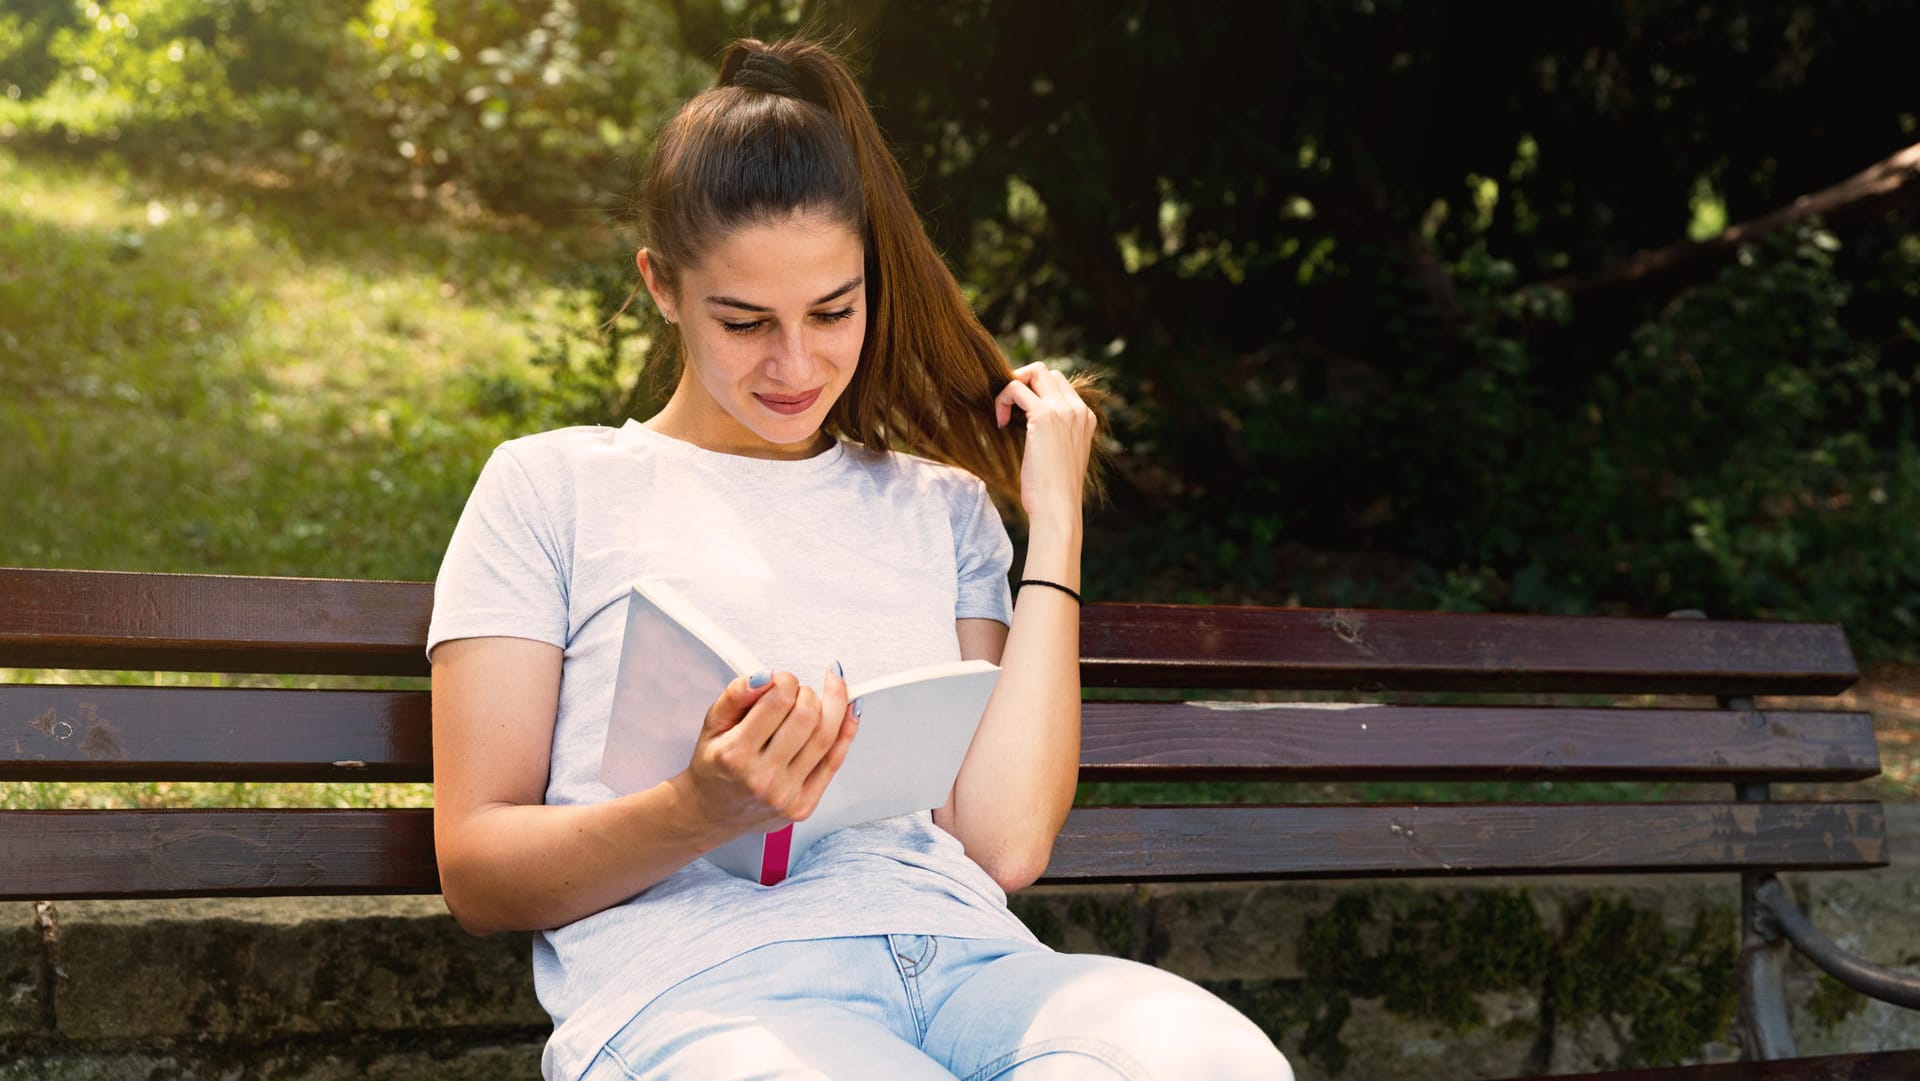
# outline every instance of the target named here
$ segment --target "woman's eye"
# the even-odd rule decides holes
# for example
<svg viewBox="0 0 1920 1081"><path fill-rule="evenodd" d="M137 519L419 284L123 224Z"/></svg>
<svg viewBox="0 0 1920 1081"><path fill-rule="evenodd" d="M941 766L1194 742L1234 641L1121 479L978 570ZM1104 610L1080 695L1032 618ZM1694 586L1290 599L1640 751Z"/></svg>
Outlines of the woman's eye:
<svg viewBox="0 0 1920 1081"><path fill-rule="evenodd" d="M819 321L825 323L836 323L846 320L855 314L855 308L849 307L835 311L816 313L815 318Z"/></svg>
<svg viewBox="0 0 1920 1081"><path fill-rule="evenodd" d="M756 320L739 322L722 320L721 325L726 332L736 334L749 334L761 327L764 321Z"/></svg>

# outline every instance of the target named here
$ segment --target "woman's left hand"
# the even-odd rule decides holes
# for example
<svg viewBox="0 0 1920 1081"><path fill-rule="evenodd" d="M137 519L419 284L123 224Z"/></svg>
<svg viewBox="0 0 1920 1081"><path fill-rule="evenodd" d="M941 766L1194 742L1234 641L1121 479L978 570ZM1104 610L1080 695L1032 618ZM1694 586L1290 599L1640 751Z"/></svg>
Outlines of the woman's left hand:
<svg viewBox="0 0 1920 1081"><path fill-rule="evenodd" d="M1004 429L1016 407L1026 415L1026 440L1021 469L1021 501L1030 521L1061 515L1077 526L1097 419L1065 375L1037 361L1013 371L1014 379L995 398L996 422Z"/></svg>

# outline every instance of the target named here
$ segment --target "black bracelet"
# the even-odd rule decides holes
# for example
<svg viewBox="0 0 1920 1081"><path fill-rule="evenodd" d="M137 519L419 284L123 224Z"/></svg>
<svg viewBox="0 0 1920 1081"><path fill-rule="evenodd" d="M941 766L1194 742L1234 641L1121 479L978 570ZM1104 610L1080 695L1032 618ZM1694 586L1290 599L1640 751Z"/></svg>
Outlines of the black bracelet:
<svg viewBox="0 0 1920 1081"><path fill-rule="evenodd" d="M1079 593L1061 584L1045 580L1031 579L1022 579L1017 583L1017 587L1022 588L1028 585L1038 585L1048 587L1064 593L1073 599L1077 605L1084 604Z"/></svg>

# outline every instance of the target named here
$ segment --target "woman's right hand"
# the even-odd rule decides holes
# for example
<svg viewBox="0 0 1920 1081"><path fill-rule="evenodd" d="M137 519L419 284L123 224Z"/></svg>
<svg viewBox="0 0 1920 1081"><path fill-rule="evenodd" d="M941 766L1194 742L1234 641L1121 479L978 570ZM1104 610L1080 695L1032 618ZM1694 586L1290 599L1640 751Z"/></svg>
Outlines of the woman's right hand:
<svg viewBox="0 0 1920 1081"><path fill-rule="evenodd" d="M829 669L819 693L802 686L790 672L775 673L758 687L747 676L733 679L707 712L689 767L669 783L679 786L696 817L729 837L774 830L810 816L844 759L859 725L848 702L845 678Z"/></svg>

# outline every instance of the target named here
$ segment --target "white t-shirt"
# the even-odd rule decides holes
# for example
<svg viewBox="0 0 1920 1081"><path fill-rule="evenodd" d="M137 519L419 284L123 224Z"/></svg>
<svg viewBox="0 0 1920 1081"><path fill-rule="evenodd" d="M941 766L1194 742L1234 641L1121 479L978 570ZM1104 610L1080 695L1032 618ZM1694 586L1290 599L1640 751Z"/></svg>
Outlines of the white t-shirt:
<svg viewBox="0 0 1920 1081"><path fill-rule="evenodd" d="M663 577L766 662L817 689L828 664L838 659L853 682L959 657L956 618L1010 619L1010 541L981 481L956 467L840 443L810 459L778 462L710 452L629 421L623 428L569 428L507 442L489 460L460 519L438 577L428 647L466 636L512 636L546 642L565 650L546 802L579 805L612 797L598 778L630 586L642 577ZM753 948L777 941L885 933L1033 939L1006 907L1004 893L925 812L842 830L818 842L782 884L764 888L697 861L624 903L535 938L536 991L557 1026L542 1061L546 1078L577 1078L608 1038L654 997L682 979Z"/></svg>

